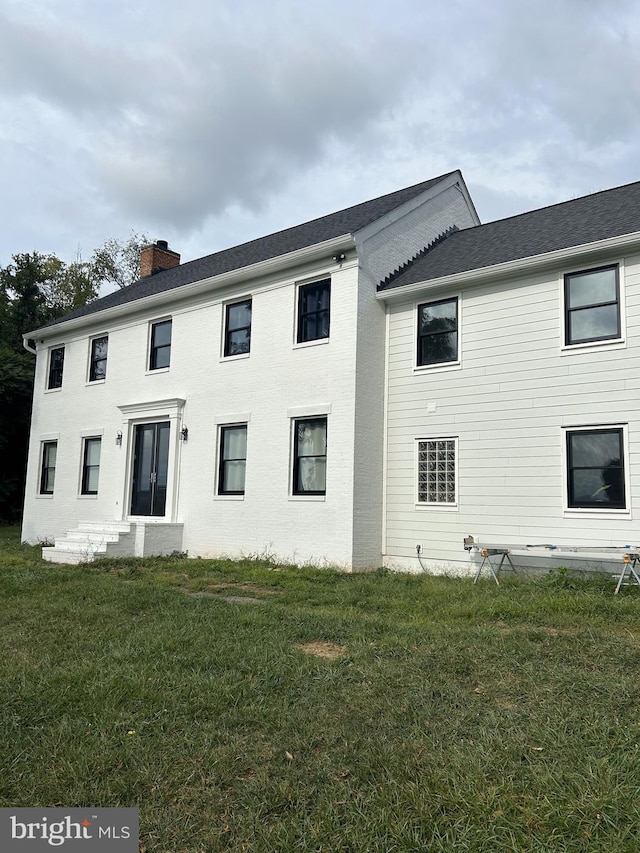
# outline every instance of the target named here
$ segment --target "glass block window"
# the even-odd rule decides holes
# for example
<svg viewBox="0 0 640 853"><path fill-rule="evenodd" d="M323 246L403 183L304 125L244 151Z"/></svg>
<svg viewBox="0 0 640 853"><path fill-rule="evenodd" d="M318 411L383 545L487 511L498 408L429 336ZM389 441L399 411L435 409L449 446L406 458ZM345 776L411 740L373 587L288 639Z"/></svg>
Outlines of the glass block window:
<svg viewBox="0 0 640 853"><path fill-rule="evenodd" d="M456 438L445 438L447 439L418 440L418 503L454 505L457 501L456 490Z"/></svg>

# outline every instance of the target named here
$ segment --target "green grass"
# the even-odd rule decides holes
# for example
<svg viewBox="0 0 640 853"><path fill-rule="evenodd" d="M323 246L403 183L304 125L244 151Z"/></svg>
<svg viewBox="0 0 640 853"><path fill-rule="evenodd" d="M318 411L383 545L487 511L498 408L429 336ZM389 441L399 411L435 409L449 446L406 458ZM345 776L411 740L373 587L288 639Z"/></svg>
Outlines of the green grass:
<svg viewBox="0 0 640 853"><path fill-rule="evenodd" d="M218 851L358 853L408 851L547 851L551 853L637 853L640 847L640 589L627 588L614 598L611 580L574 581L558 573L533 581L484 582L380 573L353 576L249 561L240 563L169 558L105 561L81 568L42 564L37 549L19 545L15 529L0 527L0 806L135 806L140 809L141 841L148 853L192 853ZM335 660L307 653L299 646L322 641L344 648ZM225 601L245 595L259 603Z"/></svg>

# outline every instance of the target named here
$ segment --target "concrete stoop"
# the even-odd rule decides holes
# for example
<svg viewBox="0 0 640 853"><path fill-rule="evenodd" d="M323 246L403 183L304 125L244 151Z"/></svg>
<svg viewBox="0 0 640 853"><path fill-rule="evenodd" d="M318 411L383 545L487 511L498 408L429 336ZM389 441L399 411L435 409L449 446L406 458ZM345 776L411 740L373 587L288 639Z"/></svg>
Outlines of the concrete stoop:
<svg viewBox="0 0 640 853"><path fill-rule="evenodd" d="M126 522L108 521L106 522L80 522L78 527L55 539L54 545L42 549L42 559L55 563L72 564L86 563L106 557L127 557L134 556L145 557L173 553L182 549L183 524L156 522Z"/></svg>
<svg viewBox="0 0 640 853"><path fill-rule="evenodd" d="M110 522L80 522L78 528L68 532L62 537L56 537L53 546L43 547L42 552L43 559L54 563L77 564L84 563L109 556L116 557L133 556L135 548L135 531L130 523Z"/></svg>

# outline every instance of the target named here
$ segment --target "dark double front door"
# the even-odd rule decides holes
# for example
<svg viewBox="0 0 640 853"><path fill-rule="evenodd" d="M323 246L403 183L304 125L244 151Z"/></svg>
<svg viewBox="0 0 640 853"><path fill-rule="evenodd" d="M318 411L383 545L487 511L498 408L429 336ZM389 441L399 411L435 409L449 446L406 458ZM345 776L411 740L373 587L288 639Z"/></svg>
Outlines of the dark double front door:
<svg viewBox="0 0 640 853"><path fill-rule="evenodd" d="M131 509L131 515L150 516L165 516L169 446L170 422L161 422L136 425L135 431Z"/></svg>

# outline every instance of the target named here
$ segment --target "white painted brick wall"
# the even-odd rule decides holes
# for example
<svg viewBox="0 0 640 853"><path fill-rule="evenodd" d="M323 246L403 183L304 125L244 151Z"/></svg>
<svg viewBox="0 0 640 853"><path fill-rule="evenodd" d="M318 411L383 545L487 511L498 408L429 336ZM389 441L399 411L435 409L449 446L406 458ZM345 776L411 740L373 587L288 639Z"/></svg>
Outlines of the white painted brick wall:
<svg viewBox="0 0 640 853"><path fill-rule="evenodd" d="M363 247L362 265L376 285L397 268L405 263L454 224L460 229L471 227L476 223L461 190L456 186L451 186L432 198L430 198L400 219L392 221L387 227L367 239Z"/></svg>
<svg viewBox="0 0 640 853"><path fill-rule="evenodd" d="M107 378L102 385L86 385L89 339L86 335L61 341L66 346L63 388L45 393L47 350L43 349L38 358L23 538L31 542L55 537L76 526L79 521L126 518L129 498L124 489L126 465L133 452L119 406L177 397L186 399L182 420L190 429L187 443L173 441L180 458L176 521L184 522L183 548L192 554L213 555L273 554L289 561L353 565L353 478L354 390L356 369L357 266L354 261L332 275L331 332L329 341L305 346L294 346L296 288L294 279L254 293L251 356L232 360L221 359L222 301L184 311L173 311L171 370L151 374L146 371L148 319L158 319L162 314L110 330ZM324 413L329 406L327 496L323 499L290 497L291 410ZM217 464L218 423L249 413L246 492L242 500L215 497L214 486ZM99 494L95 499L79 496L82 434L103 435ZM55 492L53 497L38 496L41 440L59 435ZM116 431L124 430L123 446L116 446ZM251 293L251 288L242 288L234 297ZM317 270L318 278L327 275L327 268Z"/></svg>

